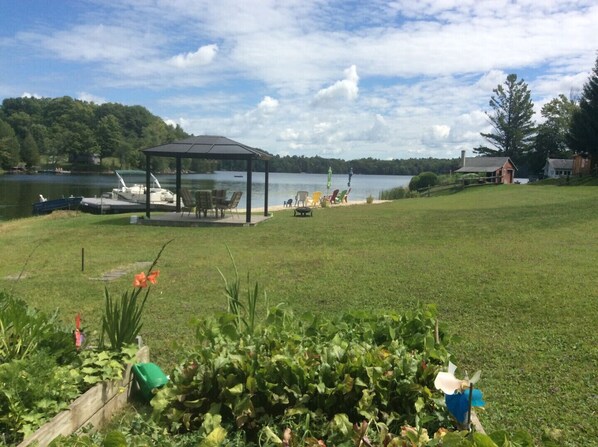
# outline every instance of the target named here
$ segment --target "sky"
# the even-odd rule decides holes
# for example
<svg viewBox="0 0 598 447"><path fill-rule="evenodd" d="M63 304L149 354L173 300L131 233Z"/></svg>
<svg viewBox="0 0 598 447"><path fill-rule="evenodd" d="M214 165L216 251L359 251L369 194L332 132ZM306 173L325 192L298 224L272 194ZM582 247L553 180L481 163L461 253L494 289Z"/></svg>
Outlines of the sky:
<svg viewBox="0 0 598 447"><path fill-rule="evenodd" d="M479 133L491 131L487 115L493 90L512 72L529 85L536 112L534 119L540 122L542 105L561 94L581 91L598 57L598 0L394 0L390 1L284 0L0 0L0 98L69 96L98 104L109 102L144 106L152 113L194 135L221 135L277 155L318 156L348 160L369 157L377 159L457 158L463 149L472 157L472 148L486 143Z"/></svg>

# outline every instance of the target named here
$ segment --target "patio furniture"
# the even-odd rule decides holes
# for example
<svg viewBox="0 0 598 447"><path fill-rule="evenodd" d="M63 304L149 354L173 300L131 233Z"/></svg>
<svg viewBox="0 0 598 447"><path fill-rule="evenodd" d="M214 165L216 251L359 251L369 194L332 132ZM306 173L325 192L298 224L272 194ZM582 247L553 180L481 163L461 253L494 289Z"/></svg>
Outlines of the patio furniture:
<svg viewBox="0 0 598 447"><path fill-rule="evenodd" d="M347 203L348 201L348 196L351 190L351 188L347 189L349 190L343 190L336 198L336 202L334 202L338 204L341 203Z"/></svg>
<svg viewBox="0 0 598 447"><path fill-rule="evenodd" d="M298 191L295 197L295 206L299 206L300 203L301 205L302 206L306 206L306 201L309 194L308 191Z"/></svg>
<svg viewBox="0 0 598 447"><path fill-rule="evenodd" d="M313 195L310 202L310 206L314 207L319 205L322 194L322 192L320 191L315 191L313 194Z"/></svg>
<svg viewBox="0 0 598 447"><path fill-rule="evenodd" d="M242 196L242 192L238 191L232 193L231 199L225 202L225 208L223 209L226 209L230 211L235 210L235 211L238 216L238 213L237 208L239 203Z"/></svg>
<svg viewBox="0 0 598 447"><path fill-rule="evenodd" d="M181 198L183 203L181 209L182 215L186 210L189 216L191 212L194 209L196 204L194 198L193 200L193 196L189 190L185 188L181 188L180 190Z"/></svg>
<svg viewBox="0 0 598 447"><path fill-rule="evenodd" d="M200 190L196 192L196 217L200 218L202 212L205 218L207 217L208 211L215 211L212 199L212 190Z"/></svg>
<svg viewBox="0 0 598 447"><path fill-rule="evenodd" d="M215 209L216 215L218 214L219 209L221 217L224 217L224 211L227 207L226 190L212 190L212 199L213 205Z"/></svg>
<svg viewBox="0 0 598 447"><path fill-rule="evenodd" d="M330 204L334 204L336 203L336 199L339 193L339 189L335 189L332 194L328 197L328 201Z"/></svg>

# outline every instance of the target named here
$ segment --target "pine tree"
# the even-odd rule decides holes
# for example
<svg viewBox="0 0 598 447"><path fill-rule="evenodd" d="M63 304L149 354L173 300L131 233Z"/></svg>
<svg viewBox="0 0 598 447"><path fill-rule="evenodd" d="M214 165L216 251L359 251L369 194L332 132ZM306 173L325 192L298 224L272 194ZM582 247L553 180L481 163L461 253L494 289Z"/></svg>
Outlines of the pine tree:
<svg viewBox="0 0 598 447"><path fill-rule="evenodd" d="M489 104L493 111L487 115L494 129L494 133L480 133L486 140L493 145L496 149L480 146L473 151L483 155L496 156L509 156L516 164L522 161L532 146L535 129L532 119L534 112L530 92L526 83L522 80L517 81L517 74L509 74L504 85L499 85L493 90L494 94L491 98Z"/></svg>
<svg viewBox="0 0 598 447"><path fill-rule="evenodd" d="M592 160L592 172L596 172L596 168L598 164L598 57L597 57L594 69L588 81L584 86L582 95L580 99L579 108L573 116L567 139L570 148L579 154L590 155Z"/></svg>

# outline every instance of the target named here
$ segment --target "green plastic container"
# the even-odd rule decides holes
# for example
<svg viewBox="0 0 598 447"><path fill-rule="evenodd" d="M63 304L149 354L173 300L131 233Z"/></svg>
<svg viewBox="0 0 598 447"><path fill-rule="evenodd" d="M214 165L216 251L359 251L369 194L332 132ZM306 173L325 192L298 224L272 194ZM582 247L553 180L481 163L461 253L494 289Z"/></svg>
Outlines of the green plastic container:
<svg viewBox="0 0 598 447"><path fill-rule="evenodd" d="M168 382L168 377L163 372L158 365L151 363L139 363L132 366L132 370L139 386L140 393L143 398L150 402L154 395L153 389L160 388Z"/></svg>

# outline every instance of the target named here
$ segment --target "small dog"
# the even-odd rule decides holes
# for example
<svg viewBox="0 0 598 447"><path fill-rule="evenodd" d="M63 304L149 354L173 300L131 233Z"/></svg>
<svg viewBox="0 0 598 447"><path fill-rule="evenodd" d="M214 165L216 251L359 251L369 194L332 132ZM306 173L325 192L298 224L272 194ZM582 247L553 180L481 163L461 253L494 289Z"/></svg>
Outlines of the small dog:
<svg viewBox="0 0 598 447"><path fill-rule="evenodd" d="M291 199L293 198L289 199L283 202L283 206L286 207L292 207L293 203L293 199Z"/></svg>

